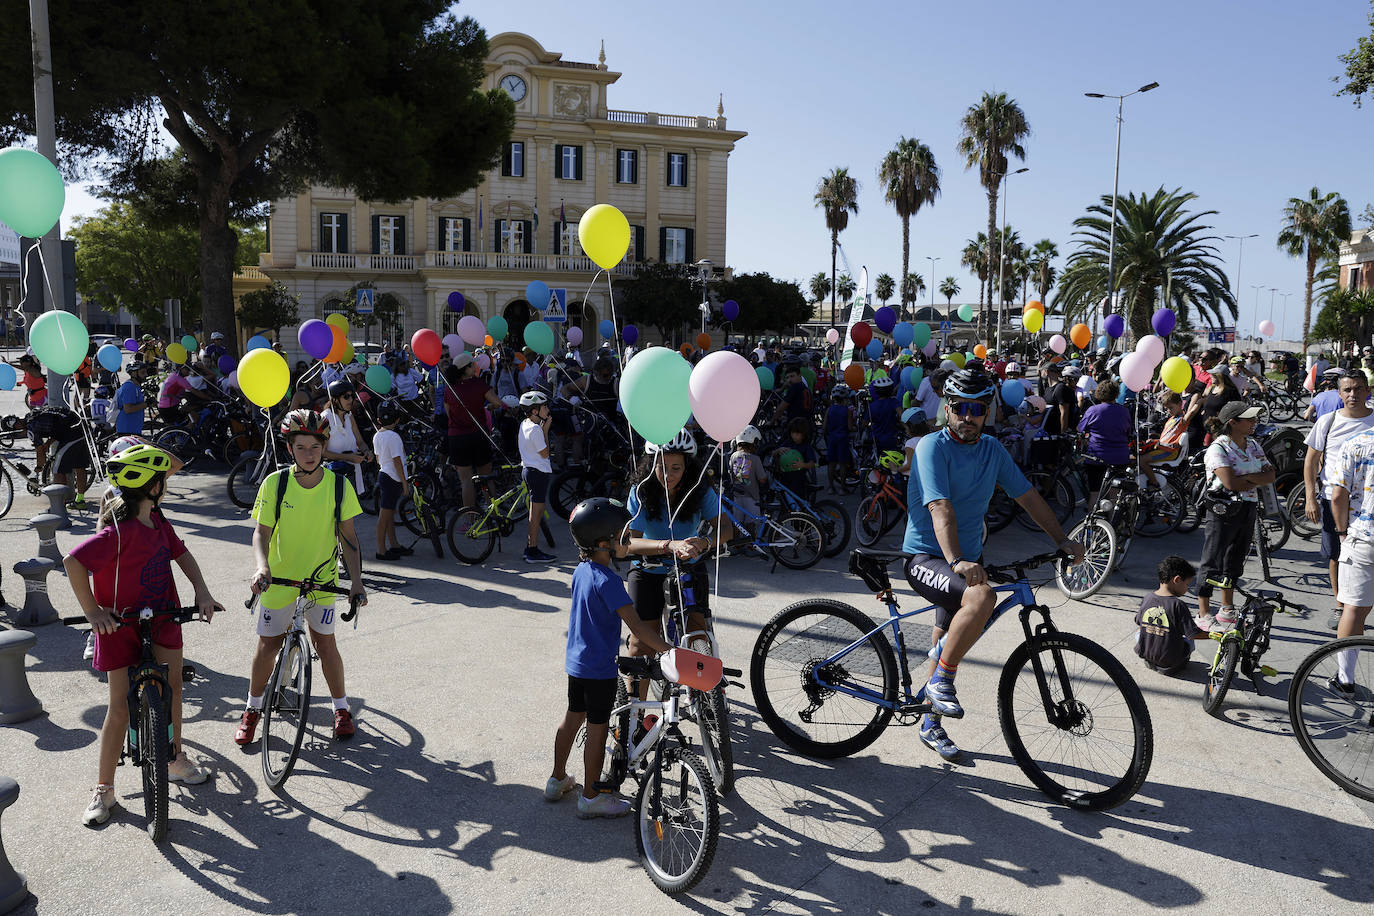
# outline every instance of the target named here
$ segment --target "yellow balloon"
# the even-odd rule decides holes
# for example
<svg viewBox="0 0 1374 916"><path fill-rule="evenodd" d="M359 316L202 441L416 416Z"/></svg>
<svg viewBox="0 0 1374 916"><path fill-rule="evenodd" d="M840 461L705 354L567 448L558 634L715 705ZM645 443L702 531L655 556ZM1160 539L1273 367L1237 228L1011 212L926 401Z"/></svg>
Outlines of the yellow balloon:
<svg viewBox="0 0 1374 916"><path fill-rule="evenodd" d="M175 364L180 365L186 362L188 355L186 348L178 342L172 342L165 347L164 356Z"/></svg>
<svg viewBox="0 0 1374 916"><path fill-rule="evenodd" d="M287 392L290 373L285 359L271 349L261 348L247 353L240 362L238 368L238 379L240 387L246 397L259 407L271 407L280 402Z"/></svg>
<svg viewBox="0 0 1374 916"><path fill-rule="evenodd" d="M356 351L354 345L350 342L347 347L346 353L342 362L346 364L354 362L356 358Z"/></svg>
<svg viewBox="0 0 1374 916"><path fill-rule="evenodd" d="M1030 310L1025 313L1023 320L1024 328L1031 332L1039 332L1043 326L1044 320L1044 313L1039 310Z"/></svg>
<svg viewBox="0 0 1374 916"><path fill-rule="evenodd" d="M961 369L964 368L967 358L965 354L956 352L950 354L947 358L955 363L956 366Z"/></svg>
<svg viewBox="0 0 1374 916"><path fill-rule="evenodd" d="M350 327L348 320L345 315L338 313L332 313L325 318L326 323L334 327L338 327L341 332L346 335L349 333Z"/></svg>
<svg viewBox="0 0 1374 916"><path fill-rule="evenodd" d="M606 204L597 204L585 212L578 223L578 234L581 247L591 260L603 269L609 270L621 262L627 253L630 242L630 227L624 214L613 206Z"/></svg>
<svg viewBox="0 0 1374 916"><path fill-rule="evenodd" d="M1166 360L1160 368L1160 377L1166 386L1175 392L1182 393L1193 380L1193 371L1189 361L1179 356L1175 356Z"/></svg>

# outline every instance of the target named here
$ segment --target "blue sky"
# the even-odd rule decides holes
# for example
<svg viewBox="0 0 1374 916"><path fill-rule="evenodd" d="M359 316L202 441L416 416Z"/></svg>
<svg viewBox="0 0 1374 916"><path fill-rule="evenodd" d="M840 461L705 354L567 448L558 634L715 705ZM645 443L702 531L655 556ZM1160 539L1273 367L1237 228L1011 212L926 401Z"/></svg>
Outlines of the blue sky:
<svg viewBox="0 0 1374 916"><path fill-rule="evenodd" d="M1099 196L1111 191L1115 101L1085 99L1084 91L1122 93L1156 80L1161 88L1126 101L1121 167L1121 193L1179 187L1198 193L1197 208L1220 211L1210 221L1217 234L1249 235L1240 282L1241 328L1253 325L1254 283L1266 286L1259 298L1261 318L1269 315L1270 286L1289 293L1288 334L1299 329L1304 268L1275 247L1283 205L1313 186L1343 194L1356 215L1374 198L1366 151L1374 145L1374 104L1362 109L1333 94L1342 54L1368 29L1368 0L1326 0L1318 5L1266 0L1167 0L1138 4L1056 0L1050 3L813 2L699 2L688 4L467 0L456 9L477 19L490 33L522 30L570 60L594 61L603 38L610 68L623 74L608 96L612 107L683 114L712 114L722 91L730 128L748 131L729 161L728 260L734 268L800 280L829 267L829 237L812 197L819 176L844 165L863 183L859 213L840 237L852 266L899 275L901 222L883 200L876 176L877 162L902 134L929 144L942 170L942 195L912 221L912 269L930 280L928 256L938 256L935 277L956 276L965 300L977 298L977 280L958 267L958 252L986 223L986 193L954 153L960 116L985 91L1005 91L1021 104L1034 131L1026 144L1028 172L1010 179L1009 223L1028 241L1050 237L1065 256L1072 248L1072 221ZM1236 242L1225 241L1222 252L1234 284ZM77 194L68 212L88 212L93 204Z"/></svg>

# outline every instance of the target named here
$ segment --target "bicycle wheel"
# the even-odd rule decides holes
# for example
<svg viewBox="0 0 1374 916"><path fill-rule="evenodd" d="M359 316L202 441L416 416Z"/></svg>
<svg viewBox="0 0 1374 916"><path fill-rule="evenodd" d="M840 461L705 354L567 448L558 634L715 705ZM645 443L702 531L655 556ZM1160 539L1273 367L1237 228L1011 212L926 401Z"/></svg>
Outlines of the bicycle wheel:
<svg viewBox="0 0 1374 916"><path fill-rule="evenodd" d="M495 531L485 517L474 509L466 509L455 514L449 522L447 530L447 538L451 551L456 558L468 564L478 564L484 561L492 552L495 546L496 536Z"/></svg>
<svg viewBox="0 0 1374 916"><path fill-rule="evenodd" d="M1009 525L1019 510L1019 506L999 485L994 491L985 516L986 525L991 532L1000 531Z"/></svg>
<svg viewBox="0 0 1374 916"><path fill-rule="evenodd" d="M405 528L418 537L425 537L428 533L420 517L420 512L417 508L412 494L403 495L398 503L395 517Z"/></svg>
<svg viewBox="0 0 1374 916"><path fill-rule="evenodd" d="M1058 588L1067 597L1080 600L1092 596L1102 587L1115 566L1117 554L1117 538L1114 528L1101 518L1092 517L1079 524L1069 533L1068 538L1082 545L1085 553L1084 561L1076 567L1066 560L1059 561L1055 568L1055 577Z"/></svg>
<svg viewBox="0 0 1374 916"><path fill-rule="evenodd" d="M731 743L731 728L724 684L719 684L709 692L693 691L697 722L702 744L702 753L715 786L722 797L729 795L733 788L733 751Z"/></svg>
<svg viewBox="0 0 1374 916"><path fill-rule="evenodd" d="M1217 715L1221 707L1235 673L1240 647L1239 639L1229 637L1219 645L1204 687L1204 710L1211 715Z"/></svg>
<svg viewBox="0 0 1374 916"><path fill-rule="evenodd" d="M1298 406L1295 400L1285 392L1276 391L1271 395L1270 414L1274 421L1280 423L1292 420L1297 414Z"/></svg>
<svg viewBox="0 0 1374 916"><path fill-rule="evenodd" d="M139 691L137 731L141 761L141 771L145 813L147 829L154 842L160 842L166 835L168 828L168 776L169 750L171 741L166 709L164 705L161 686L147 682Z"/></svg>
<svg viewBox="0 0 1374 916"><path fill-rule="evenodd" d="M1294 675L1289 694L1289 715L1293 731L1307 756L1325 776L1346 792L1369 801L1374 801L1374 638L1361 636L1339 639L1318 648L1301 663ZM1338 683L1352 685L1349 693L1337 688Z"/></svg>
<svg viewBox="0 0 1374 916"><path fill-rule="evenodd" d="M443 549L441 539L442 522L441 517L437 516L428 503L420 511L420 524L430 541L436 557L440 559L443 557Z"/></svg>
<svg viewBox="0 0 1374 916"><path fill-rule="evenodd" d="M814 516L821 526L824 533L826 546L823 555L827 557L837 557L847 546L850 538L851 526L848 513L841 504L834 500L825 499L816 501L811 504L814 511Z"/></svg>
<svg viewBox="0 0 1374 916"><path fill-rule="evenodd" d="M628 762L626 750L630 721L630 712L627 706L629 701L625 678L617 677L617 682L613 710L627 707L613 716L609 724L610 731L608 737L609 748L603 764L602 781L614 791L618 791L628 774ZM585 724L582 733L585 741Z"/></svg>
<svg viewBox="0 0 1374 916"><path fill-rule="evenodd" d="M303 633L289 633L278 655L268 687L262 714L262 745L260 751L263 775L270 788L278 789L290 775L298 756L307 724L311 684L311 664L309 647Z"/></svg>
<svg viewBox="0 0 1374 916"><path fill-rule="evenodd" d="M1027 477L1033 488L1043 497L1054 513L1061 525L1066 523L1073 510L1075 503L1072 487L1064 476L1042 471L1029 473ZM1014 516L1015 520L1027 530L1037 532L1041 530L1039 526L1029 514L1023 511L1017 511Z"/></svg>
<svg viewBox="0 0 1374 916"><path fill-rule="evenodd" d="M1290 491L1285 504L1285 511L1288 518L1291 531L1298 536L1304 539L1309 539L1321 535L1321 528L1320 523L1313 523L1306 516L1307 503L1305 486L1295 485Z"/></svg>
<svg viewBox="0 0 1374 916"><path fill-rule="evenodd" d="M1198 501L1204 481L1190 482L1185 480L1181 483L1176 482L1185 498L1185 511L1177 529L1180 532L1189 533L1197 529L1203 520L1203 510L1199 507Z"/></svg>
<svg viewBox="0 0 1374 916"><path fill-rule="evenodd" d="M895 704L898 694L897 662L886 636L868 617L854 607L830 599L810 599L788 606L773 617L760 632L751 655L750 684L757 711L770 730L788 746L811 757L830 758L849 756L871 745L889 724L894 710L877 702L877 698ZM855 643L854 649L832 661L826 661ZM856 692L874 699L859 699Z"/></svg>
<svg viewBox="0 0 1374 916"><path fill-rule="evenodd" d="M1259 518L1259 531L1263 535L1266 549L1271 555L1282 547L1287 541L1291 530L1287 512L1281 512L1276 515L1262 514Z"/></svg>
<svg viewBox="0 0 1374 916"><path fill-rule="evenodd" d="M251 509L263 481L272 471L271 465L263 462L261 455L249 453L244 455L232 467L226 480L228 495L232 503L240 508Z"/></svg>
<svg viewBox="0 0 1374 916"><path fill-rule="evenodd" d="M1153 734L1148 708L1137 684L1117 659L1101 646L1076 634L1056 632L1039 639L1035 650L1046 681L1040 682L1029 641L1014 650L1003 669L998 688L999 719L1005 740L1016 762L1035 785L1052 798L1074 809L1106 810L1131 798L1144 782L1152 759Z"/></svg>
<svg viewBox="0 0 1374 916"><path fill-rule="evenodd" d="M201 455L200 451L193 435L189 430L182 428L173 428L158 435L154 441L157 446L172 454L182 462L184 469L189 469Z"/></svg>
<svg viewBox="0 0 1374 916"><path fill-rule="evenodd" d="M13 505L14 493L14 485L12 476L7 468L0 466L0 519L8 514Z"/></svg>
<svg viewBox="0 0 1374 916"><path fill-rule="evenodd" d="M887 500L879 495L869 495L861 501L855 515L855 524L856 538L861 545L867 547L874 546L888 528L887 516L891 511Z"/></svg>
<svg viewBox="0 0 1374 916"><path fill-rule="evenodd" d="M659 769L640 781L635 805L637 821L636 846L642 865L655 885L666 894L677 894L690 890L704 877L713 860L719 833L719 809L706 767L693 753L681 748L663 751Z"/></svg>
<svg viewBox="0 0 1374 916"><path fill-rule="evenodd" d="M1159 537L1172 532L1178 528L1186 512L1186 498L1171 479L1165 477L1160 479L1158 487L1143 490L1139 495L1139 509L1135 523L1135 531L1145 537Z"/></svg>
<svg viewBox="0 0 1374 916"><path fill-rule="evenodd" d="M373 516L378 514L379 507L378 503L379 495L378 478L379 472L375 465L364 465L362 469L362 475L364 492L359 495L359 504L364 513Z"/></svg>
<svg viewBox="0 0 1374 916"><path fill-rule="evenodd" d="M819 524L811 516L801 513L789 513L777 521L769 524L765 531L765 536L768 540L767 548L778 562L789 569L800 570L814 566L820 559L826 546L825 535Z"/></svg>
<svg viewBox="0 0 1374 916"><path fill-rule="evenodd" d="M549 483L548 504L551 510L562 519L568 519L572 509L585 497L589 481L587 471L582 468L568 468L555 473Z"/></svg>

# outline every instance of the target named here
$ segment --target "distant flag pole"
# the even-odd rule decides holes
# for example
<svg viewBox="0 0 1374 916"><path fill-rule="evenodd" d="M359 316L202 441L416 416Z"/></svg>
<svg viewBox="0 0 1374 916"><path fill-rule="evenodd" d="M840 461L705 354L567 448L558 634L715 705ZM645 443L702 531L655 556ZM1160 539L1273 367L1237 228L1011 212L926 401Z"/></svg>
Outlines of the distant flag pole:
<svg viewBox="0 0 1374 916"><path fill-rule="evenodd" d="M479 213L478 218L479 240L479 251L485 251L484 234L481 230L483 229L483 212L482 197L479 193Z"/></svg>

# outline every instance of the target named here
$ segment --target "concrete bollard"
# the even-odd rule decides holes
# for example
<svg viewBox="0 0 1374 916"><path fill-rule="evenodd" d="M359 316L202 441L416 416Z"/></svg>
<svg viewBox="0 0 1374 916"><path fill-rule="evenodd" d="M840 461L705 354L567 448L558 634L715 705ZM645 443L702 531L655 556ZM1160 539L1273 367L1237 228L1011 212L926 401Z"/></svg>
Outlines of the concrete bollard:
<svg viewBox="0 0 1374 916"><path fill-rule="evenodd" d="M57 622L59 615L51 603L47 585L47 577L58 565L51 560L46 558L36 558L16 563L13 570L23 578L25 585L25 598L22 608L12 613L12 618L16 625L25 627L46 625Z"/></svg>
<svg viewBox="0 0 1374 916"><path fill-rule="evenodd" d="M57 517L60 521L58 528L64 530L71 528L72 521L67 508L67 501L72 498L75 492L72 487L62 484L51 484L42 488L42 492L49 500L50 505L47 513Z"/></svg>
<svg viewBox="0 0 1374 916"><path fill-rule="evenodd" d="M39 539L39 549L38 553L40 557L53 560L58 566L62 565L64 557L57 545L55 532L59 529L61 520L56 516L45 513L34 517L30 521L29 526L37 531Z"/></svg>
<svg viewBox="0 0 1374 916"><path fill-rule="evenodd" d="M26 877L14 869L5 854L2 837L0 837L0 914L8 913L18 908L28 895ZM0 776L0 815L18 799L20 789L18 783L10 778Z"/></svg>
<svg viewBox="0 0 1374 916"><path fill-rule="evenodd" d="M34 696L27 682L25 666L26 652L37 643L37 635L24 630L0 630L0 726L26 721L42 713L43 709L41 702Z"/></svg>

